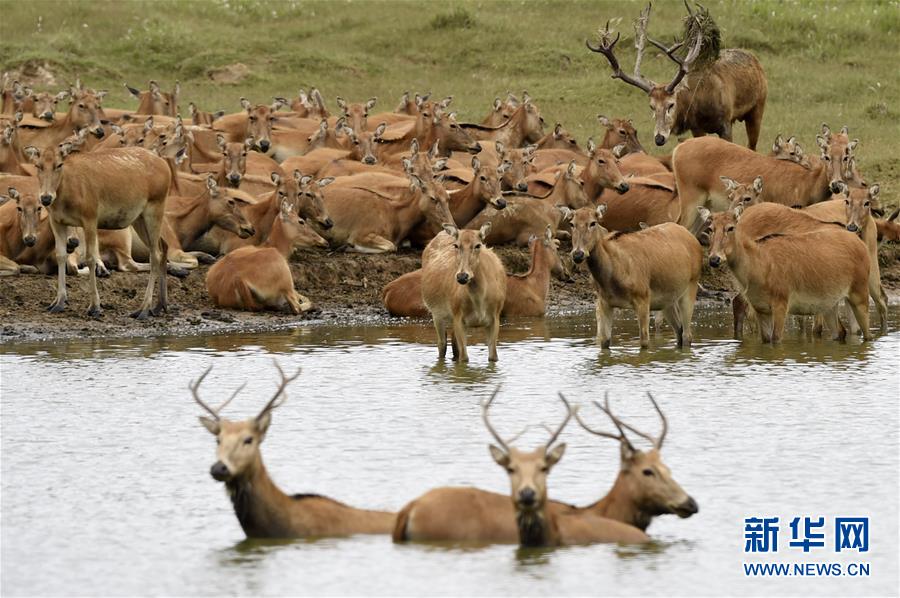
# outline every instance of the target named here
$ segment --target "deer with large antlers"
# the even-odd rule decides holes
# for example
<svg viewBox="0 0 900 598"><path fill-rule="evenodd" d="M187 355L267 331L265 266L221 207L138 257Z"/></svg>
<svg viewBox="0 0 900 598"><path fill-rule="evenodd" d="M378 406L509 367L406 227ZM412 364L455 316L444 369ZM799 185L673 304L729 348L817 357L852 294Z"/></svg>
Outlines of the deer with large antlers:
<svg viewBox="0 0 900 598"><path fill-rule="evenodd" d="M651 108L655 116L655 142L658 147L664 145L671 134L680 134L688 130L695 136L717 134L724 139L731 140L733 123L738 120L745 122L749 148L755 149L760 132L767 94L767 80L761 65L753 53L738 49L724 49L715 61L701 67L695 63L700 53L703 40L701 26L688 29L696 32L695 38L690 40L687 53L684 59L675 56L688 40L683 40L669 47L647 36L650 8L649 3L635 22L635 46L637 51L634 73L630 75L623 72L614 52L621 33L612 34L608 20L605 28L599 31L599 43L594 45L587 41L587 48L606 57L613 71L612 77L634 86L648 94ZM679 66L677 72L669 83L660 84L644 77L639 71L647 41L662 51ZM688 8L689 18L696 21L699 17Z"/></svg>
<svg viewBox="0 0 900 598"><path fill-rule="evenodd" d="M559 395L567 410L566 418L556 430L551 432L550 440L533 452L520 451L509 446L520 434L504 440L492 426L488 418L488 411L499 389L482 406L482 417L486 427L500 446L489 446L494 460L510 474L511 497L474 488L446 487L432 490L406 505L398 514L393 536L394 541L432 541L518 543L524 546L549 546L605 542L642 543L650 540L646 534L632 525L598 516L592 512L593 506L582 509L547 499L546 480L550 470L559 460L565 449L565 444L553 445L574 412L563 395Z"/></svg>
<svg viewBox="0 0 900 598"><path fill-rule="evenodd" d="M326 497L314 494L287 495L279 489L269 476L263 463L260 448L269 427L273 410L281 406L287 398L286 387L299 376L300 370L288 377L275 362L281 379L274 395L255 417L242 421L231 421L221 417L220 412L244 388L243 384L220 406L212 408L199 397L199 387L212 368L207 369L190 387L193 398L210 416L200 416L200 422L217 440L217 460L210 470L213 479L224 482L239 522L248 538L297 538L345 536L355 534L371 534L390 533L396 516L389 512L357 509Z"/></svg>

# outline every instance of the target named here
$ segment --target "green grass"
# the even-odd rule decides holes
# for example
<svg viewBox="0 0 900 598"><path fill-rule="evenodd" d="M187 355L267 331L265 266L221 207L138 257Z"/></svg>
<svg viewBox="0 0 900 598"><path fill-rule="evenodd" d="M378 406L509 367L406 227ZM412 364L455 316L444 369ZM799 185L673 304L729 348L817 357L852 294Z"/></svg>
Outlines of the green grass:
<svg viewBox="0 0 900 598"><path fill-rule="evenodd" d="M437 96L454 95L454 105L464 119L481 120L496 95L528 89L549 124L560 121L581 140L598 132L595 114L633 117L647 146L652 128L646 97L634 88L610 79L606 61L584 48L584 40L610 17L622 17L620 52L623 68L632 66L631 22L644 3L619 0L580 2L559 1L329 2L243 0L130 2L62 0L0 1L0 69L17 69L24 61L46 62L63 81L80 74L88 86L110 89L106 106L135 107L122 82L143 87L151 77L169 87L176 78L181 79L183 105L192 100L205 109L239 110L238 97L267 102L274 95L295 95L299 87L318 86L330 102L337 94L352 99L379 97L378 110L391 110L404 90L431 91ZM769 95L760 149L765 152L776 133L797 134L810 153L821 122L828 122L835 129L848 124L852 136L860 138L861 167L869 181L881 181L888 203L896 203L900 172L897 148L900 81L896 73L900 34L900 5L897 1L779 0L709 0L705 4L722 29L723 47L745 47L757 53L769 77ZM682 2L656 1L649 26L654 37L670 39L681 30ZM208 70L238 62L248 65L252 75L238 85L220 85L208 80ZM643 70L648 77L663 80L673 75L670 62L648 51ZM743 128L739 125L736 142L745 142Z"/></svg>

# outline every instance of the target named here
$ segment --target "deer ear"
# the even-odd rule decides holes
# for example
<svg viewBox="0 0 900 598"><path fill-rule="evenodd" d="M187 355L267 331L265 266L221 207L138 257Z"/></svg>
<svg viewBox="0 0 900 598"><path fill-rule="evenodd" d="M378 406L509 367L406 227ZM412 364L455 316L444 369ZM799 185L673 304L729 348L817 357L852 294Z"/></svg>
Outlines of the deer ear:
<svg viewBox="0 0 900 598"><path fill-rule="evenodd" d="M270 176L271 180L276 186L281 184L281 179L280 175L276 172L272 172Z"/></svg>
<svg viewBox="0 0 900 598"><path fill-rule="evenodd" d="M575 160L571 160L567 167L566 174L570 177L571 177L575 176L577 164Z"/></svg>
<svg viewBox="0 0 900 598"><path fill-rule="evenodd" d="M753 181L753 188L757 193L761 193L763 189L763 180L762 176L756 176Z"/></svg>
<svg viewBox="0 0 900 598"><path fill-rule="evenodd" d="M504 160L502 164L498 166L496 171L498 176L502 176L508 172L512 166L512 162L508 160Z"/></svg>
<svg viewBox="0 0 900 598"><path fill-rule="evenodd" d="M840 134L844 135L848 135L849 133L849 129L847 125L844 125L840 130Z"/></svg>
<svg viewBox="0 0 900 598"><path fill-rule="evenodd" d="M619 159L626 155L627 151L627 146L625 142L618 144L612 149L613 155L618 159Z"/></svg>
<svg viewBox="0 0 900 598"><path fill-rule="evenodd" d="M711 217L711 213L710 210L704 207L699 207L698 210L700 220L704 223L708 222Z"/></svg>
<svg viewBox="0 0 900 598"><path fill-rule="evenodd" d="M131 87L126 83L124 85L131 95L132 95L137 98L141 97L140 96L140 92L138 89Z"/></svg>
<svg viewBox="0 0 900 598"><path fill-rule="evenodd" d="M876 183L869 187L867 193L869 200L876 200L880 192L880 184Z"/></svg>
<svg viewBox="0 0 900 598"><path fill-rule="evenodd" d="M854 139L849 143L847 147L848 153L855 151L855 150L859 143L859 139Z"/></svg>
<svg viewBox="0 0 900 598"><path fill-rule="evenodd" d="M335 177L331 176L332 177L328 177L318 180L317 184L320 188L329 185L335 181Z"/></svg>
<svg viewBox="0 0 900 598"><path fill-rule="evenodd" d="M601 114L597 116L597 118L601 125L607 128L612 128L612 124L610 120L605 116Z"/></svg>
<svg viewBox="0 0 900 598"><path fill-rule="evenodd" d="M495 445L491 444L490 443L489 448L492 457L497 464L504 468L508 467L510 460L509 454Z"/></svg>
<svg viewBox="0 0 900 598"><path fill-rule="evenodd" d="M545 230L544 239L545 243L551 243L554 237L552 226L548 225Z"/></svg>
<svg viewBox="0 0 900 598"><path fill-rule="evenodd" d="M586 148L589 154L593 154L594 153L596 149L596 145L592 137L588 139L587 143Z"/></svg>
<svg viewBox="0 0 900 598"><path fill-rule="evenodd" d="M256 418L255 417L254 423L257 431L261 437L264 437L266 433L271 422L271 411L267 411Z"/></svg>
<svg viewBox="0 0 900 598"><path fill-rule="evenodd" d="M309 184L313 179L313 177L309 175L305 175L300 178L298 182L303 186L309 185Z"/></svg>
<svg viewBox="0 0 900 598"><path fill-rule="evenodd" d="M554 127L553 134L554 137L558 139L562 137L564 133L561 123L556 123Z"/></svg>
<svg viewBox="0 0 900 598"><path fill-rule="evenodd" d="M217 187L216 178L214 174L210 173L207 177L206 184L207 188L211 191L214 191Z"/></svg>
<svg viewBox="0 0 900 598"><path fill-rule="evenodd" d="M448 158L442 158L434 161L432 165L432 172L436 173L446 169L448 161Z"/></svg>
<svg viewBox="0 0 900 598"><path fill-rule="evenodd" d="M366 102L365 107L367 111L372 109L376 104L377 101L377 97L372 97Z"/></svg>
<svg viewBox="0 0 900 598"><path fill-rule="evenodd" d="M483 224L479 230L479 237L483 243L490 232L493 224L489 221Z"/></svg>
<svg viewBox="0 0 900 598"><path fill-rule="evenodd" d="M571 221L574 215L574 211L566 206L556 206L556 209L562 214L562 218L564 222ZM550 227L548 224L548 231Z"/></svg>
<svg viewBox="0 0 900 598"><path fill-rule="evenodd" d="M9 195L9 197L18 202L21 198L21 195L15 187L8 187L7 191Z"/></svg>
<svg viewBox="0 0 900 598"><path fill-rule="evenodd" d="M471 162L471 164L473 171L477 171L480 169L481 165L480 161L478 160L477 156L473 156Z"/></svg>
<svg viewBox="0 0 900 598"><path fill-rule="evenodd" d="M620 457L623 464L630 464L633 460L637 452L631 444L626 440L621 442L620 443Z"/></svg>
<svg viewBox="0 0 900 598"><path fill-rule="evenodd" d="M552 448L546 455L545 460L548 468L553 467L561 459L565 452L566 448L566 443L560 443Z"/></svg>
<svg viewBox="0 0 900 598"><path fill-rule="evenodd" d="M246 139L245 140L244 145L246 149L248 151L252 150L255 145L255 141L254 137L250 136Z"/></svg>
<svg viewBox="0 0 900 598"><path fill-rule="evenodd" d="M773 152L776 153L780 152L784 143L784 141L780 132L776 137L773 144Z"/></svg>
<svg viewBox="0 0 900 598"><path fill-rule="evenodd" d="M216 134L216 139L217 145L220 151L224 152L226 147L226 140L223 134L219 133Z"/></svg>
<svg viewBox="0 0 900 598"><path fill-rule="evenodd" d="M825 136L821 135L816 135L816 142L818 146L823 152L827 151L828 147L828 141Z"/></svg>
<svg viewBox="0 0 900 598"><path fill-rule="evenodd" d="M444 232L455 239L458 238L459 230L454 224L444 223L442 226Z"/></svg>
<svg viewBox="0 0 900 598"><path fill-rule="evenodd" d="M736 188L738 184L735 180L730 178L726 176L719 176L720 179L725 187L726 191L731 191Z"/></svg>
<svg viewBox="0 0 900 598"><path fill-rule="evenodd" d="M498 155L503 155L506 151L506 147L503 142L498 140L499 141L495 141L495 150Z"/></svg>
<svg viewBox="0 0 900 598"><path fill-rule="evenodd" d="M250 103L247 99L242 97L241 99L240 97L240 104L245 110L250 111L252 107Z"/></svg>
<svg viewBox="0 0 900 598"><path fill-rule="evenodd" d="M495 112L500 111L501 107L502 107L502 103L501 99L498 97L494 99L493 105L493 109Z"/></svg>
<svg viewBox="0 0 900 598"><path fill-rule="evenodd" d="M382 122L375 130L373 137L375 140L379 140L383 135L387 127L387 123Z"/></svg>
<svg viewBox="0 0 900 598"><path fill-rule="evenodd" d="M608 207L606 203L602 203L597 206L596 210L596 214L599 219L602 219L605 214L607 211Z"/></svg>
<svg viewBox="0 0 900 598"><path fill-rule="evenodd" d="M121 136L124 135L124 131L118 124L114 123L113 122L110 126L112 131L116 134Z"/></svg>
<svg viewBox="0 0 900 598"><path fill-rule="evenodd" d="M218 436L220 429L220 425L218 421L208 417L204 416L199 416L198 418L200 422L209 432L215 436Z"/></svg>
<svg viewBox="0 0 900 598"><path fill-rule="evenodd" d="M341 96L337 96L336 98L336 102L338 106L341 110L346 112L347 108L347 106L346 102Z"/></svg>

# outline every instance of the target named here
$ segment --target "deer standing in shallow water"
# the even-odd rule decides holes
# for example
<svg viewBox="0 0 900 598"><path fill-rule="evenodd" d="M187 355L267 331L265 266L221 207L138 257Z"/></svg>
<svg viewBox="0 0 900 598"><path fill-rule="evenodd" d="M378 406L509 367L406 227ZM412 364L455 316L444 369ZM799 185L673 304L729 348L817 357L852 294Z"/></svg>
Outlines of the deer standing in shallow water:
<svg viewBox="0 0 900 598"><path fill-rule="evenodd" d="M199 387L212 368L207 369L190 387L193 398L210 416L200 416L200 422L217 440L217 460L209 471L213 478L224 483L241 526L248 538L298 538L344 536L355 534L371 534L390 533L394 523L395 514L388 512L357 509L323 496L312 494L287 495L279 489L269 476L263 463L260 448L271 422L272 411L283 404L287 397L285 390L288 384L299 376L300 370L288 378L276 363L281 380L274 395L254 418L242 421L231 421L220 417L219 413L242 389L243 385L217 408L210 408L199 396Z"/></svg>

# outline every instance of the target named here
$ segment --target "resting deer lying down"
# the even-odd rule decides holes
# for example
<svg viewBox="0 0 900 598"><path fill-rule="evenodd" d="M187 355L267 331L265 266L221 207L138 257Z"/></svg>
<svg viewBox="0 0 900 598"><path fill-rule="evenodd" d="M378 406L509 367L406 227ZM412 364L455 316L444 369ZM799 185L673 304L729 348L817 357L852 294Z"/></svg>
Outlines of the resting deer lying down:
<svg viewBox="0 0 900 598"><path fill-rule="evenodd" d="M423 253L422 298L432 316L437 334L439 359L445 358L447 343L447 327L452 326L452 345L454 358L462 362L468 361L466 336L469 328L483 327L487 329L488 361L498 361L497 346L500 322L500 313L506 297L507 284L506 273L501 261L484 243L492 225L487 223L478 231L460 230L449 224L445 224L444 230L431 241Z"/></svg>
<svg viewBox="0 0 900 598"><path fill-rule="evenodd" d="M254 311L267 309L280 310L288 309L296 315L313 307L310 300L296 292L288 260L293 250L296 241L304 232L295 208L288 200L283 200L280 211L265 242L261 246L242 247L230 252L213 265L207 274L206 285L211 299L217 306Z"/></svg>
<svg viewBox="0 0 900 598"><path fill-rule="evenodd" d="M199 387L212 368L207 369L190 387L193 398L210 416L200 416L200 422L217 440L216 456L217 460L210 470L211 477L223 483L231 500L239 523L248 538L303 538L345 536L356 534L389 534L395 521L395 513L357 509L324 496L313 494L288 495L281 491L269 476L262 459L260 448L271 422L272 412L286 401L286 386L300 375L300 371L288 378L276 363L281 379L274 395L255 417L242 421L232 421L221 417L219 413L242 389L243 385L217 408L210 408L199 396Z"/></svg>
<svg viewBox="0 0 900 598"><path fill-rule="evenodd" d="M553 232L548 225L543 238L532 237L530 241L531 253L531 267L527 273L519 275L507 274L507 294L501 312L501 316L544 317L549 294L551 274L556 275L562 281L571 281L570 274L560 258L558 250L559 241L553 238ZM401 276L386 285L382 293L382 301L392 316L427 317L429 313L422 297L422 268Z"/></svg>
<svg viewBox="0 0 900 598"><path fill-rule="evenodd" d="M530 453L516 450L493 429L487 417L488 410L496 395L497 391L482 405L482 416L487 428L501 446L490 446L493 459L509 472L512 497L474 488L448 487L434 489L406 505L398 514L393 536L394 542L413 541L429 541L491 543L518 543L528 546L550 546L601 542L644 543L650 539L640 528L607 518L600 514L614 494L618 497L617 505L623 504L622 499L640 500L645 496L638 493L646 483L634 485L619 484L606 498L591 506L582 509L547 499L546 480L549 471L561 458L566 445L550 448L572 415L568 402L560 395L567 409L566 418L544 446ZM677 487L656 455L654 465ZM648 496L647 507L659 504L659 491ZM626 467L623 461L623 472L619 478L631 475L631 466ZM640 511L641 507L630 505L629 514ZM617 509L614 514L622 516L627 510Z"/></svg>

